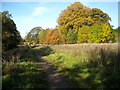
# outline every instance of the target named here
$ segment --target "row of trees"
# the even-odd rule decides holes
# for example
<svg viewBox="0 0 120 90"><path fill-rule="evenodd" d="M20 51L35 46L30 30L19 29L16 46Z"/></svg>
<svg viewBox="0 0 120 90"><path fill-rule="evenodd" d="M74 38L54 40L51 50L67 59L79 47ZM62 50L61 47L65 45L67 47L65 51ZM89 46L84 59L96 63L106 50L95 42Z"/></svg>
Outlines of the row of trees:
<svg viewBox="0 0 120 90"><path fill-rule="evenodd" d="M116 41L115 37L115 33L112 31L114 31L111 26L109 22L111 19L108 14L104 13L102 10L95 8L90 8L85 6L79 2L74 2L76 3L72 4L65 9L65 10L61 12L57 21L58 22L58 26L55 27L57 28L51 29L45 29L47 30L40 28L42 27L36 27L34 28L27 34L26 39L27 41L37 43L54 44L66 44L83 43L105 43L114 42Z"/></svg>
<svg viewBox="0 0 120 90"><path fill-rule="evenodd" d="M49 29L43 30L45 29L39 29L40 31L40 33L36 35L36 38L32 38L32 41L31 38L27 39L27 41L32 43L53 44L67 44L82 43L104 43L115 42L116 40L115 35L116 34L112 32L112 29L110 25L106 24L101 24L103 25L97 24L95 24L89 27L90 26L84 26L80 28L79 29L78 33L71 30L69 30L66 34L61 31L60 31L58 27L54 29Z"/></svg>

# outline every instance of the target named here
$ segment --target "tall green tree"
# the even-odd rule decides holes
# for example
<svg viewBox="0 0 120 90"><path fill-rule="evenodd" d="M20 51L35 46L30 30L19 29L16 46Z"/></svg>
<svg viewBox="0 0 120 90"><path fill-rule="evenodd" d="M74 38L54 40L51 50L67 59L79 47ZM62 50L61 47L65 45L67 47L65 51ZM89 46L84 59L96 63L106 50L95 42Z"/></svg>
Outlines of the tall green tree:
<svg viewBox="0 0 120 90"><path fill-rule="evenodd" d="M71 30L71 31L68 32L66 36L66 43L69 44L75 44L77 41L77 33L76 33Z"/></svg>
<svg viewBox="0 0 120 90"><path fill-rule="evenodd" d="M89 27L90 32L89 37L89 38L88 42L93 43L100 43L101 42L102 32L102 28L103 26L99 24L94 24L93 26Z"/></svg>
<svg viewBox="0 0 120 90"><path fill-rule="evenodd" d="M30 31L27 35L26 37L26 41L33 43L39 43L39 39L38 36L40 32L42 29L41 27L35 27L31 30Z"/></svg>
<svg viewBox="0 0 120 90"><path fill-rule="evenodd" d="M3 51L9 50L17 47L17 46L20 42L21 41L21 37L19 32L16 27L16 25L12 19L11 20L12 15L8 13L10 12L8 11L2 11L4 12L0 12L1 15L2 13L2 47Z"/></svg>
<svg viewBox="0 0 120 90"><path fill-rule="evenodd" d="M43 44L46 36L47 30L42 29L40 33L38 35L39 43L42 43Z"/></svg>
<svg viewBox="0 0 120 90"><path fill-rule="evenodd" d="M79 29L78 34L77 44L78 43L88 43L90 33L90 29L89 26L83 26L83 27Z"/></svg>
<svg viewBox="0 0 120 90"><path fill-rule="evenodd" d="M111 35L113 36L115 41L113 42L119 42L120 40L120 28L119 27L115 29L112 29L113 34Z"/></svg>
<svg viewBox="0 0 120 90"><path fill-rule="evenodd" d="M102 28L102 37L101 41L104 43L106 43L113 42L115 38L114 38L112 34L112 30L110 29L112 29L110 25L106 24L104 24Z"/></svg>
<svg viewBox="0 0 120 90"><path fill-rule="evenodd" d="M95 25L88 27L90 26L83 26L83 27L79 29L78 36L77 44L78 43L104 43L115 42L115 37L113 31L112 33L112 29L110 25L108 24L101 24L103 25L97 24L93 24Z"/></svg>

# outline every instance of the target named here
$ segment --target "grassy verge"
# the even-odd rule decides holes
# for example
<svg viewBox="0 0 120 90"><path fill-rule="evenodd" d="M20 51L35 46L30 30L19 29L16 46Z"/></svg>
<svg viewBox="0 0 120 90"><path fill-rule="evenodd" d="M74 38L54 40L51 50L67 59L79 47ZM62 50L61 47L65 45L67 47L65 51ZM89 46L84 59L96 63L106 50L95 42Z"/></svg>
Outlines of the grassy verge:
<svg viewBox="0 0 120 90"><path fill-rule="evenodd" d="M44 72L43 73L43 69L40 67L41 65L40 63L28 62L23 62L19 63L13 64L12 63L8 65L10 65L9 69L10 68L8 72L6 72L10 74L3 75L2 80L3 78L3 88L45 88L49 87L47 85L47 79Z"/></svg>
<svg viewBox="0 0 120 90"><path fill-rule="evenodd" d="M55 52L57 53L52 54L48 56L43 57L48 60L48 62L52 63L57 69L57 70L61 72L66 76L68 76L68 77L74 85L75 88L98 88L102 86L103 87L101 84L102 81L99 79L101 79L98 72L100 72L100 67L95 66L88 63L84 63L83 60L83 59L71 57L72 56L66 56L65 54L59 53Z"/></svg>
<svg viewBox="0 0 120 90"><path fill-rule="evenodd" d="M50 87L48 85L47 78L41 66L41 64L42 63L38 62L38 57L37 57L35 49L32 47L33 48L27 47L26 46L21 48L21 47L4 53L4 60L2 68L2 75L3 73L2 80L3 88L46 88Z"/></svg>
<svg viewBox="0 0 120 90"><path fill-rule="evenodd" d="M81 88L97 88L95 89L102 88L119 88L120 78L120 69L119 65L120 63L118 57L119 55L117 47L114 45L97 45L93 46L89 45L89 47L84 45L85 46L75 46L69 45L63 46L64 45L60 45L56 46L51 46L51 48L56 52L47 56L44 56L44 58L48 60L48 62L54 63L52 64L58 69L56 70L63 72L65 76L69 76L68 77L74 85L74 87ZM91 49L89 48L92 47Z"/></svg>

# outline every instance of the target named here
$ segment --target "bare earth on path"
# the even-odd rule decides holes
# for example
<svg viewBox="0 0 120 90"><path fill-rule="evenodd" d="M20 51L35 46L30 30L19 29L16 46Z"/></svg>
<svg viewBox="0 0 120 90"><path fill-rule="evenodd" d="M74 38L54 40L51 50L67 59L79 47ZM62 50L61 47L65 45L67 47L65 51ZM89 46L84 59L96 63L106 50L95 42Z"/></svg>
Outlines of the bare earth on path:
<svg viewBox="0 0 120 90"><path fill-rule="evenodd" d="M68 80L67 78L66 80L66 77L62 75L63 74L55 70L55 68L51 65L53 64L48 63L47 60L46 60L42 58L38 60L42 63L42 69L43 67L44 71L46 74L48 78L48 83L51 89L52 88L73 88L72 85ZM40 55L39 57L41 57Z"/></svg>

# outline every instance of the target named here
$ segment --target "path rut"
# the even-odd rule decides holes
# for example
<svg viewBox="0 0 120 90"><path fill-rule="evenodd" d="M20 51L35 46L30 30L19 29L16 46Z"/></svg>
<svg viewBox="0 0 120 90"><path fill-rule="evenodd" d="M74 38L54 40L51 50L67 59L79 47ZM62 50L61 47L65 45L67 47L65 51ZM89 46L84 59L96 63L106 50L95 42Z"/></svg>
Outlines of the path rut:
<svg viewBox="0 0 120 90"><path fill-rule="evenodd" d="M52 65L53 64L46 62L48 61L42 58L39 59L39 60L42 64L42 69L43 67L44 71L46 74L48 78L48 83L51 89L52 88L72 88L72 85L64 75L63 77L63 74L57 71ZM40 57L40 56L39 55L39 57Z"/></svg>

